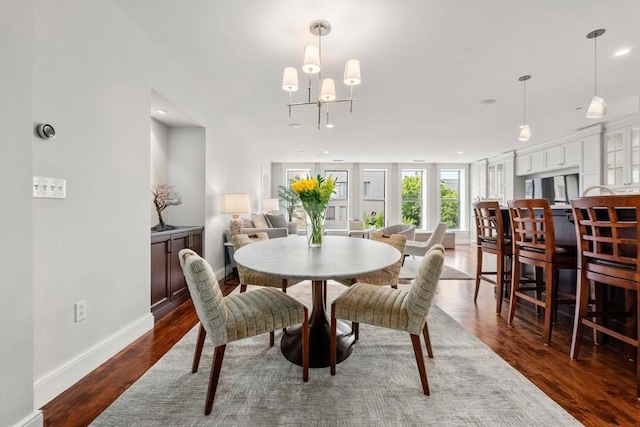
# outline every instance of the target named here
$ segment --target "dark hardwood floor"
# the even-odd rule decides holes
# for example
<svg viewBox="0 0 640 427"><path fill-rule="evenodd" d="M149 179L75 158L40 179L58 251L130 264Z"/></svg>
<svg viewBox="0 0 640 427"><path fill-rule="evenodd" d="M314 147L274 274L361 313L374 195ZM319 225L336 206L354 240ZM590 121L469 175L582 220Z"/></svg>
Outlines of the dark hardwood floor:
<svg viewBox="0 0 640 427"><path fill-rule="evenodd" d="M587 426L602 426L607 425L640 426L640 404L635 395L635 362L629 361L629 349L620 350L609 346L594 346L589 337L584 340L579 361L571 361L569 355L572 327L571 319L560 315L553 331L552 345L548 348L542 344L543 316L536 316L534 311L524 307L518 308L513 326L507 326L508 300L503 306L501 315L496 317L493 286L487 283L481 285L477 306L473 302L474 280L448 280L440 282L435 303L580 421ZM157 323L154 329L146 334L43 407L45 426L84 426L90 423L123 392L143 374L198 322L190 300ZM447 251L447 264L473 275L475 270L475 248L460 245L453 251ZM235 285L222 285L225 295L235 289Z"/></svg>

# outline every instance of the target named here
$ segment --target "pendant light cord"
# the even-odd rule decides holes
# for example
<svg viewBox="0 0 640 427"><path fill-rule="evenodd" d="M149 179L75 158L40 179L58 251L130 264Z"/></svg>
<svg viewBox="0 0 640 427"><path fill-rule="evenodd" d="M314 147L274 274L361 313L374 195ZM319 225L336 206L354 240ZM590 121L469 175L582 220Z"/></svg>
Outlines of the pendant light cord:
<svg viewBox="0 0 640 427"><path fill-rule="evenodd" d="M594 96L597 96L597 40L598 36L594 37Z"/></svg>
<svg viewBox="0 0 640 427"><path fill-rule="evenodd" d="M523 124L526 124L526 80L524 80L523 83L523 100L524 98L523 107Z"/></svg>

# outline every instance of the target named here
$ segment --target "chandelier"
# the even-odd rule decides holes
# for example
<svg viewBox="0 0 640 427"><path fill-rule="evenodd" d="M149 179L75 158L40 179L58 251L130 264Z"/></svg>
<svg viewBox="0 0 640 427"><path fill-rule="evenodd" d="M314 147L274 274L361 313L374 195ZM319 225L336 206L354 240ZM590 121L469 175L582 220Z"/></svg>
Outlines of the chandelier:
<svg viewBox="0 0 640 427"><path fill-rule="evenodd" d="M303 105L316 105L318 109L318 129L320 129L323 105L326 112L326 127L333 127L329 114L329 105L334 103L349 102L351 113L353 108L353 87L361 83L361 78L359 61L355 59L350 59L346 62L343 81L350 89L350 95L348 99L338 99L336 95L335 81L330 78L322 78L322 67L321 63L322 55L322 38L331 32L331 25L325 20L316 20L311 23L309 28L310 32L318 37L318 45L309 45L305 47L302 71L309 75L308 96L306 102L293 102L291 93L298 90L298 75L296 67L286 67L283 74L282 88L289 93L289 117L291 117L292 108ZM312 82L314 74L317 74L317 80L316 95L312 98Z"/></svg>

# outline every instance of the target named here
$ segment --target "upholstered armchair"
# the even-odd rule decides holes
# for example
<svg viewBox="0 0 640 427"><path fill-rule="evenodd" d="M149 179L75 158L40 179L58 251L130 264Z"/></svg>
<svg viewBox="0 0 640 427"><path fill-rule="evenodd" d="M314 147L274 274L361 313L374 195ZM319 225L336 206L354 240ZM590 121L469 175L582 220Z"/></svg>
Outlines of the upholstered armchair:
<svg viewBox="0 0 640 427"><path fill-rule="evenodd" d="M337 318L353 322L355 331L360 323L408 332L412 342L424 394L429 396L429 390L426 370L420 340L420 333L424 335L425 343L429 357L433 357L427 323L427 318L443 267L444 259L444 247L436 244L426 255L421 263L413 283L408 291L401 290L364 283L357 283L350 287L331 303L331 324L330 369L331 375L335 375L336 371L337 345ZM357 357L356 353L351 357Z"/></svg>
<svg viewBox="0 0 640 427"><path fill-rule="evenodd" d="M417 241L408 239L406 244L405 255L420 256L424 256L428 251L432 247L437 244L442 244L447 230L447 224L440 222L436 227L429 238L426 242Z"/></svg>
<svg viewBox="0 0 640 427"><path fill-rule="evenodd" d="M379 231L387 235L397 234L404 235L407 240L415 240L415 226L410 224L395 224L383 228Z"/></svg>
<svg viewBox="0 0 640 427"><path fill-rule="evenodd" d="M179 252L180 263L199 319L200 325L192 367L192 374L197 372L206 336L208 336L215 347L205 405L205 416L211 413L219 379L226 346L228 343L270 332L270 346L274 345L274 330L302 324L302 355L303 381L308 382L309 350L308 309L295 299L275 289L266 287L239 294L234 294L224 297L210 265L193 251L185 248Z"/></svg>

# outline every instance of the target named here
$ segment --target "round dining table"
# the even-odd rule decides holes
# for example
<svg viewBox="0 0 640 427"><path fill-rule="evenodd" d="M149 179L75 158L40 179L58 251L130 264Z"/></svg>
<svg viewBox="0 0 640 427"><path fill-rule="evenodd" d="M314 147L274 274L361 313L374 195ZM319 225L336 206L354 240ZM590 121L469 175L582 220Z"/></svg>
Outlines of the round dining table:
<svg viewBox="0 0 640 427"><path fill-rule="evenodd" d="M383 269L398 261L401 256L400 252L390 245L373 240L340 236L324 236L322 246L317 248L309 248L305 237L292 236L256 242L245 246L235 251L234 257L237 264L256 271L286 279L297 279L312 280L312 309L310 317L309 352L309 366L313 368L329 367L330 363L330 325L325 312L326 294L326 281L333 279L348 279ZM281 340L281 349L285 358L298 365L302 365L302 349L301 326L287 328ZM337 364L346 359L351 353L355 341L351 326L339 321L337 329L338 338L337 347Z"/></svg>

